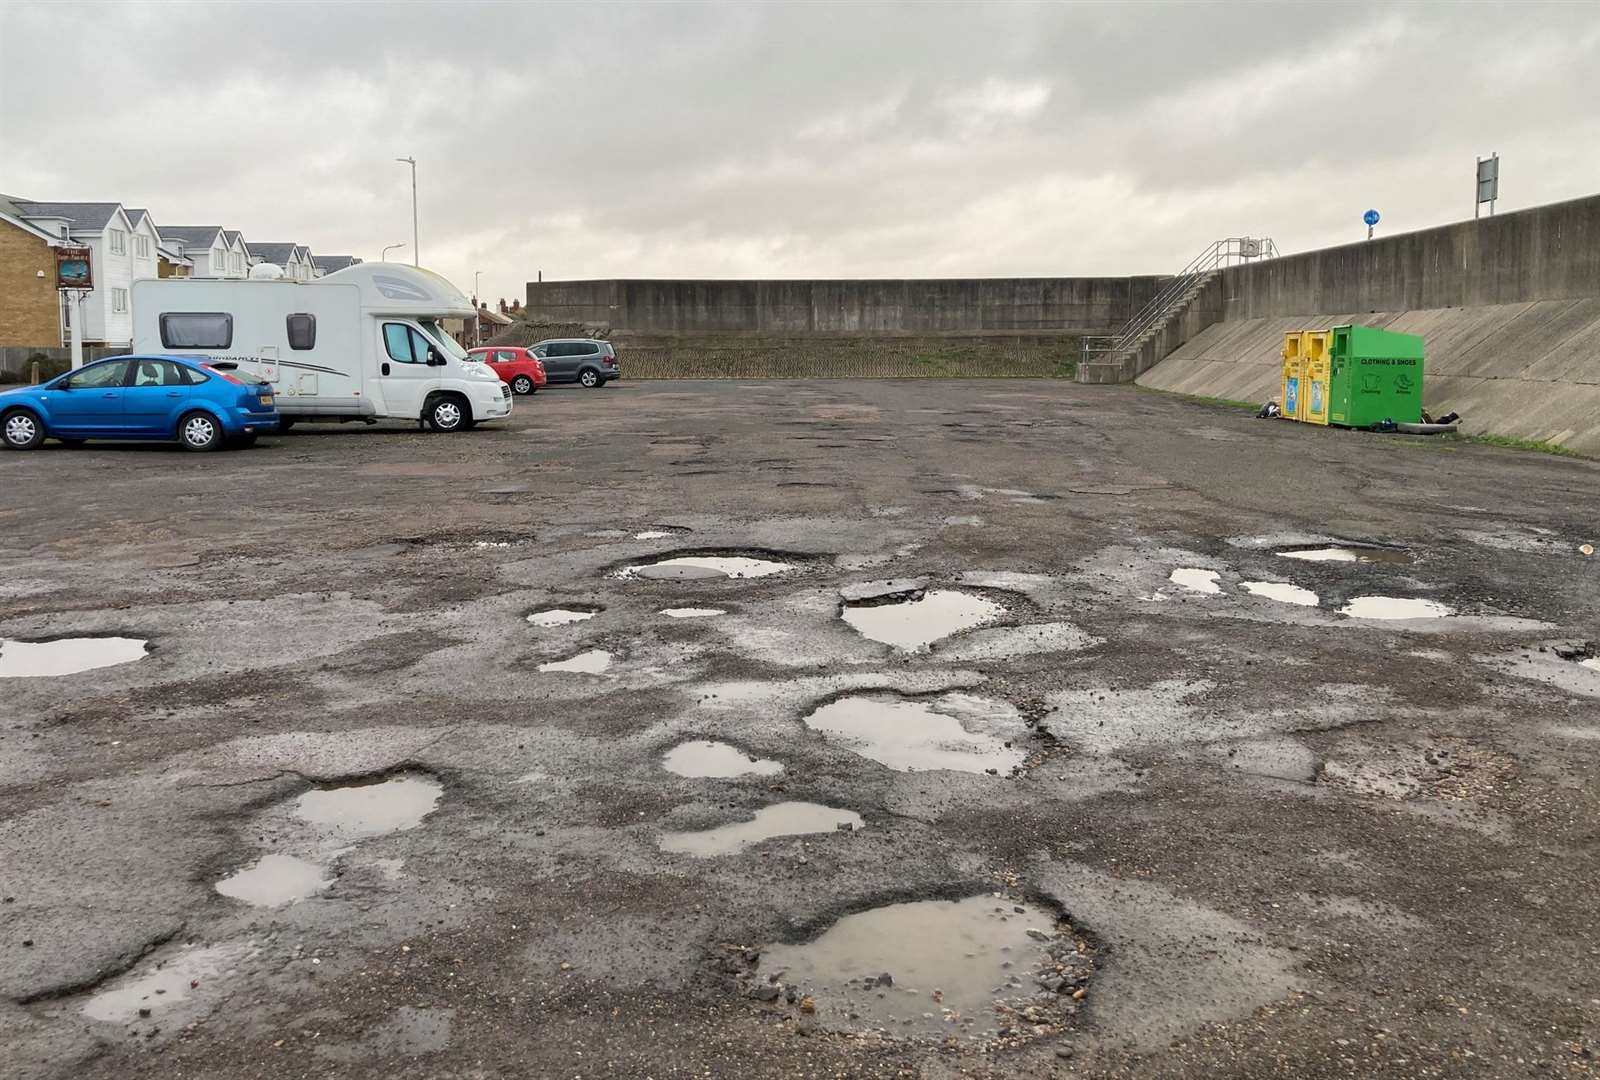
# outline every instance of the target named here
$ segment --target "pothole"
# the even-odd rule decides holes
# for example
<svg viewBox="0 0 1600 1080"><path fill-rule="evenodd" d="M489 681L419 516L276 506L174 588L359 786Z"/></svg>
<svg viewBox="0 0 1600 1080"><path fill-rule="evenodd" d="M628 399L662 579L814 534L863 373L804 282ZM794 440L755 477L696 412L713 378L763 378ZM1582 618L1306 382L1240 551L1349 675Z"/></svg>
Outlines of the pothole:
<svg viewBox="0 0 1600 1080"><path fill-rule="evenodd" d="M726 613L725 609L715 608L685 607L662 609L660 614L677 619L706 618L722 615Z"/></svg>
<svg viewBox="0 0 1600 1080"><path fill-rule="evenodd" d="M613 660L613 654L605 650L596 649L582 652L564 660L548 662L537 666L539 672L561 672L591 674L600 674L609 669Z"/></svg>
<svg viewBox="0 0 1600 1080"><path fill-rule="evenodd" d="M1008 704L967 694L951 693L930 700L901 698L893 695L850 695L825 704L804 718L806 725L832 743L898 771L950 770L974 773L1009 773L1023 764L1027 753L1013 743L1028 732L1020 715Z"/></svg>
<svg viewBox="0 0 1600 1080"><path fill-rule="evenodd" d="M529 613L525 619L532 625L540 627L551 627L570 624L591 619L599 612L595 609L563 608L553 608Z"/></svg>
<svg viewBox="0 0 1600 1080"><path fill-rule="evenodd" d="M691 532L690 528L679 526L663 526L657 525L633 534L633 539L640 540L662 539Z"/></svg>
<svg viewBox="0 0 1600 1080"><path fill-rule="evenodd" d="M1353 598L1340 610L1341 614L1354 618L1374 620L1398 620L1442 618L1453 614L1453 609L1443 603L1425 599L1382 596L1359 596Z"/></svg>
<svg viewBox="0 0 1600 1080"><path fill-rule="evenodd" d="M841 611L841 618L864 637L906 652L925 651L938 640L992 621L1004 614L1005 609L999 604L984 598L953 590L935 590L924 593L919 589L909 598L870 602L851 602L847 599Z"/></svg>
<svg viewBox="0 0 1600 1080"><path fill-rule="evenodd" d="M1284 603L1314 607L1319 604L1319 597L1314 591L1286 583L1262 581L1246 581L1241 583L1241 587L1248 593Z"/></svg>
<svg viewBox="0 0 1600 1080"><path fill-rule="evenodd" d="M781 762L754 757L727 743L709 740L694 740L679 744L663 755L663 767L668 771L680 776L696 778L732 778L747 775L772 776L784 771Z"/></svg>
<svg viewBox="0 0 1600 1080"><path fill-rule="evenodd" d="M797 564L733 552L706 551L689 553L621 567L613 572L616 577L655 580L706 580L722 578L741 579L760 578L794 570Z"/></svg>
<svg viewBox="0 0 1600 1080"><path fill-rule="evenodd" d="M1366 545L1337 545L1332 546L1281 551L1275 553L1282 557L1315 562L1353 562L1403 564L1412 562L1410 554L1397 549Z"/></svg>
<svg viewBox="0 0 1600 1080"><path fill-rule="evenodd" d="M1180 568L1170 572L1169 581L1187 590L1204 594L1221 594L1222 590L1218 583L1219 575L1216 571L1194 568Z"/></svg>
<svg viewBox="0 0 1600 1080"><path fill-rule="evenodd" d="M312 825L331 839L347 841L368 838L413 828L435 809L443 791L442 783L427 775L401 774L313 789L304 793L297 799L294 809L296 817Z"/></svg>
<svg viewBox="0 0 1600 1080"><path fill-rule="evenodd" d="M0 639L0 677L54 677L127 663L143 658L148 652L146 639L112 636L87 636L83 637L68 637L36 642Z"/></svg>
<svg viewBox="0 0 1600 1080"><path fill-rule="evenodd" d="M219 981L226 981L238 964L254 954L254 948L240 942L207 947L189 946L175 956L159 961L154 970L120 979L92 995L82 1008L83 1014L93 1019L109 1022L125 1022L158 1015L195 996L212 995Z"/></svg>
<svg viewBox="0 0 1600 1080"><path fill-rule="evenodd" d="M774 1001L780 996L815 1015L817 1024L836 1030L879 1029L904 1036L986 1038L1005 1032L1040 1035L1059 1030L1082 1005L1094 970L1089 942L1074 939L1053 914L1036 906L984 895L958 900L925 900L894 904L844 916L810 943L768 945L762 952L748 994Z"/></svg>
<svg viewBox="0 0 1600 1080"><path fill-rule="evenodd" d="M752 820L732 823L707 830L663 834L659 842L663 851L705 858L735 853L760 842L775 837L858 830L865 824L857 812L806 802L785 802L760 808Z"/></svg>
<svg viewBox="0 0 1600 1080"><path fill-rule="evenodd" d="M247 867L241 869L216 883L215 888L218 893L255 906L280 907L322 892L333 884L324 867L305 860L282 854L269 854Z"/></svg>

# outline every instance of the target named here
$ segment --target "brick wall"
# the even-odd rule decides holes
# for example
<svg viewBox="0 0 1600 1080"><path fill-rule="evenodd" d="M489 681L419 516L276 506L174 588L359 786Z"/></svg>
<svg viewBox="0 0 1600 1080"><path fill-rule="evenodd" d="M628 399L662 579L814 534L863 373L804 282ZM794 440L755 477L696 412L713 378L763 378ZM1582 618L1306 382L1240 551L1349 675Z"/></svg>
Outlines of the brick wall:
<svg viewBox="0 0 1600 1080"><path fill-rule="evenodd" d="M0 346L59 346L61 342L53 251L44 240L5 222L0 222ZM37 277L39 271L44 271L45 277Z"/></svg>

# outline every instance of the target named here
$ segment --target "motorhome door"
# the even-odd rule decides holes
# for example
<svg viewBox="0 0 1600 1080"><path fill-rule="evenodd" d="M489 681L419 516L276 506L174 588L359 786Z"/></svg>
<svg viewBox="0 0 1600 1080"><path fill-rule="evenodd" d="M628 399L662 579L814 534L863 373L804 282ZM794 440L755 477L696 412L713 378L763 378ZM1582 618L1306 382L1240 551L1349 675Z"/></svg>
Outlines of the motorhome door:
<svg viewBox="0 0 1600 1080"><path fill-rule="evenodd" d="M258 365L260 377L271 383L275 384L279 382L278 347L273 345L270 346L261 346L257 353L259 361Z"/></svg>

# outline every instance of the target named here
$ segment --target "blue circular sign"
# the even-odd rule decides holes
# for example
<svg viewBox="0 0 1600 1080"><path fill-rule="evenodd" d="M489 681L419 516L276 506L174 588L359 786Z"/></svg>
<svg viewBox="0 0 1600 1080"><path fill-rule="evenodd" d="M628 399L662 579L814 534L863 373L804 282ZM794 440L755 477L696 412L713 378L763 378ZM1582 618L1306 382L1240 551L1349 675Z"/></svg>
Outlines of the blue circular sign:
<svg viewBox="0 0 1600 1080"><path fill-rule="evenodd" d="M1374 226L1380 221L1380 214L1374 209L1368 209L1363 216L1364 223L1369 226Z"/></svg>

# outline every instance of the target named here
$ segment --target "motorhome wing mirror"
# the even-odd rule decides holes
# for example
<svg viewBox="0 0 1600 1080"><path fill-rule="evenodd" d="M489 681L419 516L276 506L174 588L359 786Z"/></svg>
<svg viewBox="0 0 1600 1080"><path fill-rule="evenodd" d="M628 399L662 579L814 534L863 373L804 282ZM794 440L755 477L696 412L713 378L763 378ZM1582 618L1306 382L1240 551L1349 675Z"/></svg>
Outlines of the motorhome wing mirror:
<svg viewBox="0 0 1600 1080"><path fill-rule="evenodd" d="M428 349L428 364L431 366L443 366L446 362L436 348L430 346Z"/></svg>

